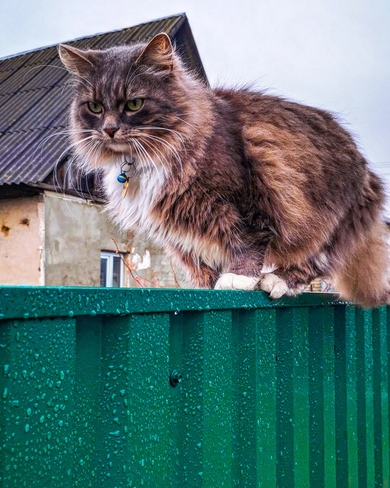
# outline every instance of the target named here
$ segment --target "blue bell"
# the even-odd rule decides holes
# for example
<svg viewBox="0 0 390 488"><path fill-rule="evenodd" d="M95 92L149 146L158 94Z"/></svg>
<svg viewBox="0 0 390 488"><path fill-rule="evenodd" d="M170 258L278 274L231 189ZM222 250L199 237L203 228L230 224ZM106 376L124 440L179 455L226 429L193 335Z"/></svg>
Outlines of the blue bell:
<svg viewBox="0 0 390 488"><path fill-rule="evenodd" d="M128 177L127 177L125 172L121 172L117 177L117 181L122 184L124 184L127 180L128 182Z"/></svg>

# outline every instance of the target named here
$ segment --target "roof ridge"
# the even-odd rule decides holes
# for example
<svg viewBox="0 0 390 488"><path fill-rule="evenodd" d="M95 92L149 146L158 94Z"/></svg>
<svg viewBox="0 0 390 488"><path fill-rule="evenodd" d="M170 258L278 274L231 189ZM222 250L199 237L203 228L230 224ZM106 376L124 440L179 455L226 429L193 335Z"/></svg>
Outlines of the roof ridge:
<svg viewBox="0 0 390 488"><path fill-rule="evenodd" d="M31 54L48 49L55 48L61 43L67 44L101 36L105 35L119 32L124 31L128 29L134 29L141 26L155 23L170 19L179 18L187 19L186 13L181 13L159 18L151 21L146 21L136 25L113 30L112 31L96 33L64 41L62 41L52 44L13 54L0 58L0 66L2 61L8 60L13 58L20 57Z"/></svg>

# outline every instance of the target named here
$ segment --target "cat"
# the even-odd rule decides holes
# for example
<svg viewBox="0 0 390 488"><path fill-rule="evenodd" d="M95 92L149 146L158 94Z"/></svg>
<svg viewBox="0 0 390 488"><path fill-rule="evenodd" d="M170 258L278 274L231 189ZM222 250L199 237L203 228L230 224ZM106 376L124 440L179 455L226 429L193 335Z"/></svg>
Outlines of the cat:
<svg viewBox="0 0 390 488"><path fill-rule="evenodd" d="M374 307L389 302L389 257L386 226L381 219L384 196L383 183L370 169L351 136L330 113L251 89L212 89L188 70L166 34L161 32L149 42L97 50L80 50L68 45L59 45L59 54L63 64L73 74L74 90L69 116L71 143L80 165L87 171L98 169L104 172L103 183L111 216L125 229L142 228L186 271L192 286L219 289L264 290L274 299L299 293L315 278L328 279L343 298L364 307Z"/></svg>

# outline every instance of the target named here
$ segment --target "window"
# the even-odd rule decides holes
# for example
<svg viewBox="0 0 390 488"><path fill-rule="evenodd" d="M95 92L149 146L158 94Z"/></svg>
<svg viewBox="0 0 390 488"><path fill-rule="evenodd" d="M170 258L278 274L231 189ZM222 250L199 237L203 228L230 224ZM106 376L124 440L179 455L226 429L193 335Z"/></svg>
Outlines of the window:
<svg viewBox="0 0 390 488"><path fill-rule="evenodd" d="M105 287L119 287L123 286L123 280L124 270L123 263L121 255L115 253L105 252L101 252L100 279L100 286Z"/></svg>

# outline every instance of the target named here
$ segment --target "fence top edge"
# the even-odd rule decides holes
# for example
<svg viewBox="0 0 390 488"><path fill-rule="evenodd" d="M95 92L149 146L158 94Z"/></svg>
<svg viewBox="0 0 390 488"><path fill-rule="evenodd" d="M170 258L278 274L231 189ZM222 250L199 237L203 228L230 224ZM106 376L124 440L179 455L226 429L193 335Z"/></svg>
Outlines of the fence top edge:
<svg viewBox="0 0 390 488"><path fill-rule="evenodd" d="M328 293L305 293L297 297L287 297L272 302L264 292L221 291L193 289L141 289L119 288L115 289L76 287L0 286L0 320L11 319L22 319L52 317L66 317L106 315L124 315L146 313L162 313L184 311L199 311L237 309L264 309L284 307L305 307L344 306L348 304L339 300L337 295Z"/></svg>

